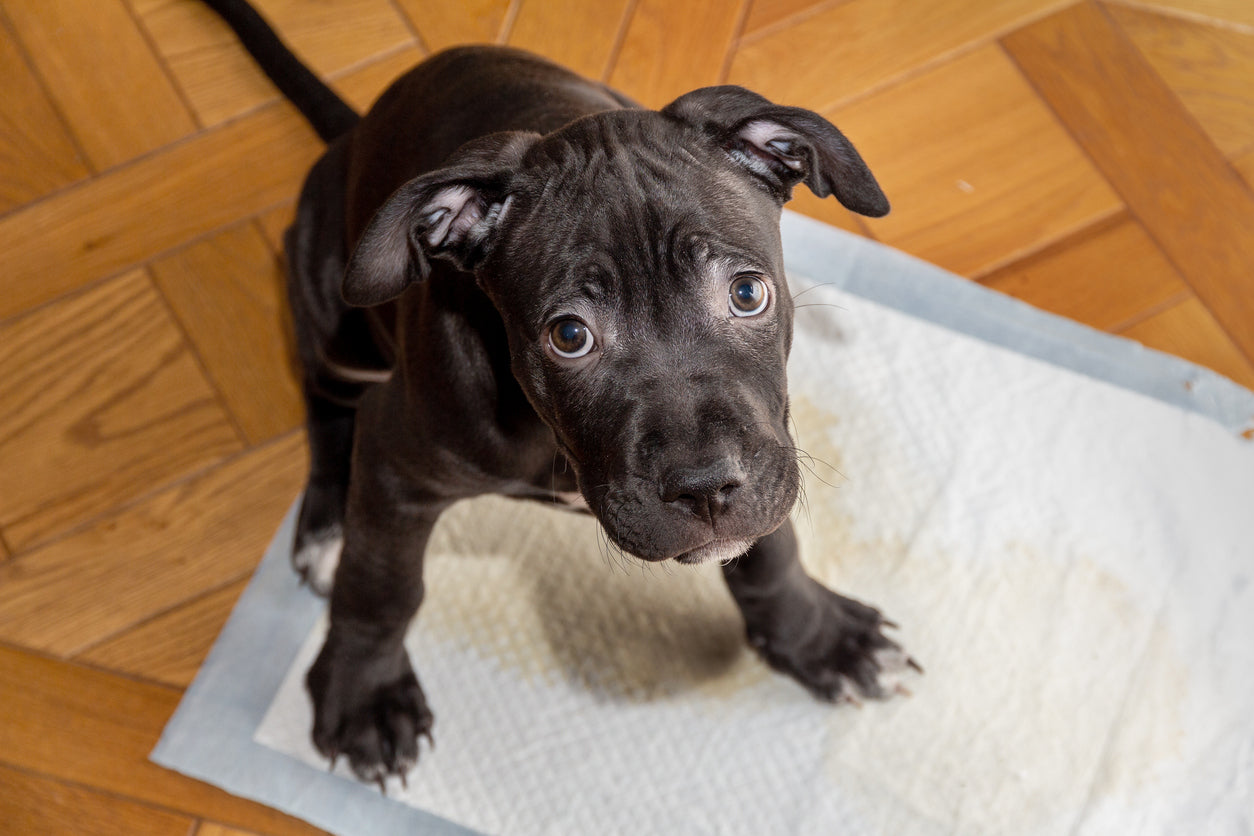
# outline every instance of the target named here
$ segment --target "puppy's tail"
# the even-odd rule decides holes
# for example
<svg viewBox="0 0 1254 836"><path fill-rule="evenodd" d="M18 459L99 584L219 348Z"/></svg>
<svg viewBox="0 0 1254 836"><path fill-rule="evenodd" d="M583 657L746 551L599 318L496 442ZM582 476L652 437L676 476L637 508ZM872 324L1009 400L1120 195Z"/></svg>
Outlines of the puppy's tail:
<svg viewBox="0 0 1254 836"><path fill-rule="evenodd" d="M316 76L292 53L255 9L243 0L202 0L232 28L249 54L283 94L293 103L324 141L329 143L352 128L361 117L350 106Z"/></svg>

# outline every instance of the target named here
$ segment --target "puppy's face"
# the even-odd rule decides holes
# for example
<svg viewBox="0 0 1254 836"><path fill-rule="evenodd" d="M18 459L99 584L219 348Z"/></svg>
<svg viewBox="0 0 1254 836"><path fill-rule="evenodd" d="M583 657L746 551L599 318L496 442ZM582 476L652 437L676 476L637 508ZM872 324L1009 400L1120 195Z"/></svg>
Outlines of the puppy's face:
<svg viewBox="0 0 1254 836"><path fill-rule="evenodd" d="M525 155L505 207L499 239L478 271L479 281L497 305L509 332L514 373L575 469L583 496L615 544L642 559L690 562L733 558L784 521L796 499L800 479L787 427L788 402L785 369L791 338L793 309L783 274L778 230L779 205L769 192L731 171L725 155L654 112L621 111L581 121L534 144Z"/></svg>
<svg viewBox="0 0 1254 836"><path fill-rule="evenodd" d="M588 116L546 136L522 132L488 135L460 149L446 167L408 182L380 209L358 243L345 278L344 296L357 305L382 303L428 275L431 258L443 258L472 273L496 305L508 332L514 374L575 469L583 495L615 544L645 560L730 560L782 524L796 499L800 477L787 428L788 406L785 367L791 342L793 309L784 278L778 228L780 208L798 182L863 214L884 215L888 203L861 158L834 126L810 111L778 106L739 87L696 90L660 111L620 110Z"/></svg>

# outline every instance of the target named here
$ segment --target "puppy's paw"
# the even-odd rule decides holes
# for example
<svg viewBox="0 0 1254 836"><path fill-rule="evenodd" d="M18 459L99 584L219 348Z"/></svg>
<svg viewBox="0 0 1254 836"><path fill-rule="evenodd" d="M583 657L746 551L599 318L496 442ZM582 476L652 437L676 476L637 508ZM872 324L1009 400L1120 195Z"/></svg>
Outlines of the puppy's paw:
<svg viewBox="0 0 1254 836"><path fill-rule="evenodd" d="M882 631L895 626L873 608L839 595L816 584L819 591L810 602L809 613L762 629L749 626L748 639L770 666L794 678L818 698L833 702L860 705L862 698L882 699L897 695L908 696L907 679L922 672L922 667Z"/></svg>
<svg viewBox="0 0 1254 836"><path fill-rule="evenodd" d="M386 793L386 778L396 775L404 785L407 773L417 764L420 752L420 738L426 738L429 746L433 745L433 718L416 678L411 674L408 679L375 688L359 708L343 716L334 718L335 730L315 728L314 741L322 754L330 759L332 767L340 754L347 757L350 767L360 780L376 784Z"/></svg>
<svg viewBox="0 0 1254 836"><path fill-rule="evenodd" d="M292 560L294 568L303 582L307 583L315 592L325 597L330 595L343 546L343 536L339 525L324 531L302 537L294 550Z"/></svg>
<svg viewBox="0 0 1254 836"><path fill-rule="evenodd" d="M432 731L434 719L419 683L403 651L398 662L380 659L343 658L338 662L325 648L309 673L306 683L314 703L313 741L319 752L330 760L332 769L340 756L346 756L353 772L361 780L377 784L385 794L387 778L394 775L404 784L408 773L419 760L419 739L425 737L433 747ZM387 669L394 671L377 682L370 681Z"/></svg>

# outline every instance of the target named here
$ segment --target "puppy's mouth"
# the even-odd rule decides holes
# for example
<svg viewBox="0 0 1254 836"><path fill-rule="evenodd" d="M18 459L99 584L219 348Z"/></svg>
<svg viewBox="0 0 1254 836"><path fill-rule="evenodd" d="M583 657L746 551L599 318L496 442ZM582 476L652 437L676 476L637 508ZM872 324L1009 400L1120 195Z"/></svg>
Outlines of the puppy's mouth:
<svg viewBox="0 0 1254 836"><path fill-rule="evenodd" d="M751 548L755 541L751 539L727 538L717 538L703 545L680 554L673 558L678 563L685 565L695 565L709 563L716 563L725 564L742 555Z"/></svg>

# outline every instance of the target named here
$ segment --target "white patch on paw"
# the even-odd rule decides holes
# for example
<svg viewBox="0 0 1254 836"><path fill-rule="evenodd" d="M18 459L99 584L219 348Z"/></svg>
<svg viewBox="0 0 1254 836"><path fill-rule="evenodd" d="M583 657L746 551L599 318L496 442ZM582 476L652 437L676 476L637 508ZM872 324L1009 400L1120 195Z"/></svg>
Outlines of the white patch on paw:
<svg viewBox="0 0 1254 836"><path fill-rule="evenodd" d="M293 563L295 568L318 594L325 596L330 594L343 545L343 537L340 529L335 527L312 538L293 556Z"/></svg>

